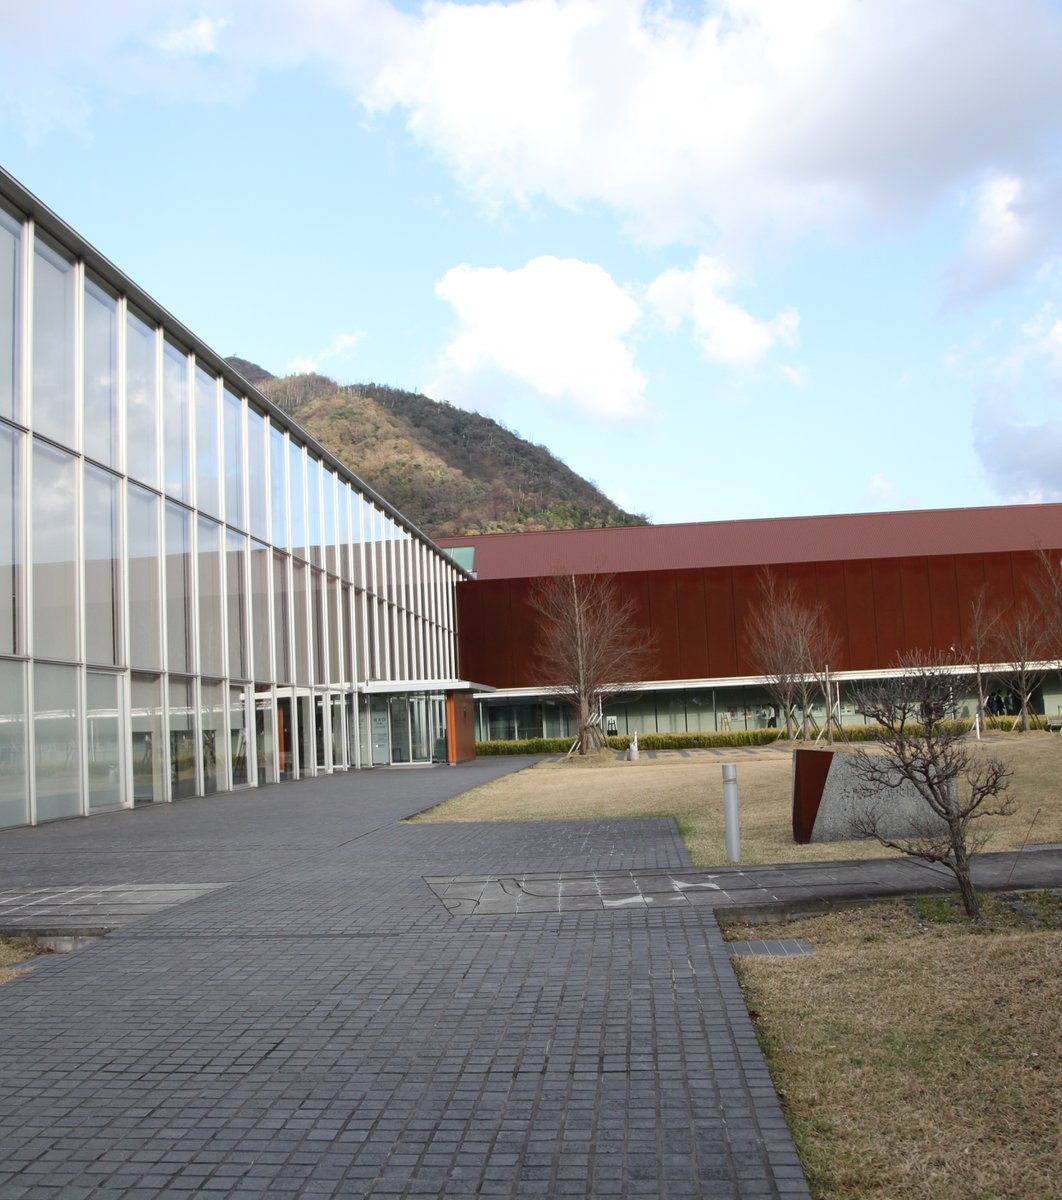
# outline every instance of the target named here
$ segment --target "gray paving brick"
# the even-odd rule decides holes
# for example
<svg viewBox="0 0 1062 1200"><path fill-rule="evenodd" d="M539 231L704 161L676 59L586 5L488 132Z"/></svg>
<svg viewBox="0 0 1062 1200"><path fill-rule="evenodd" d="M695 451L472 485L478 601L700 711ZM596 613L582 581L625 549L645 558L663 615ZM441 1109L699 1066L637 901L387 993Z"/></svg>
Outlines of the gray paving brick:
<svg viewBox="0 0 1062 1200"><path fill-rule="evenodd" d="M400 824L400 818L520 765L486 760L464 768L363 773L0 834L0 890L88 887L174 900L94 944L0 988L0 1195L41 1200L80 1188L84 1197L337 1196L807 1196L711 907L688 903L603 909L600 896L648 895L691 867L673 825L665 820L448 825ZM447 879L456 896L483 877L523 879L527 908L459 920L426 884L424 878ZM599 891L568 889L573 909L557 911L548 900L571 876L604 881ZM190 896L188 888L227 883Z"/></svg>

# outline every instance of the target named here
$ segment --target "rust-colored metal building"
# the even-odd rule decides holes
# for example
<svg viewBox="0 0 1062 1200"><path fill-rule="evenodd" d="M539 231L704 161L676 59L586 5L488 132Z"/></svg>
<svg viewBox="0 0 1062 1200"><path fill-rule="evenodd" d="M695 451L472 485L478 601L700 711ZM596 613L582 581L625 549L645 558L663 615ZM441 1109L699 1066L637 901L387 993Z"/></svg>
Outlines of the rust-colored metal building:
<svg viewBox="0 0 1062 1200"><path fill-rule="evenodd" d="M841 719L862 720L844 699L844 684L894 666L898 654L909 650L946 651L969 644L971 600L984 588L993 604L1005 610L1023 598L1038 567L1037 550L1062 550L1062 503L984 508L860 514L490 535L438 539L475 577L458 585L458 623L461 673L499 689L479 702L478 737L504 737L567 733L565 714L534 682L535 617L527 599L535 578L560 573L613 575L622 593L634 600L639 627L654 634L658 651L652 675L606 713L607 725L619 731L672 731L754 727L770 720L770 701L746 646L746 622L760 595L760 567L770 566L779 581L794 580L805 599L821 601L842 642L838 661L828 665L841 686ZM1043 711L1062 711L1058 672L1050 672L1036 701Z"/></svg>

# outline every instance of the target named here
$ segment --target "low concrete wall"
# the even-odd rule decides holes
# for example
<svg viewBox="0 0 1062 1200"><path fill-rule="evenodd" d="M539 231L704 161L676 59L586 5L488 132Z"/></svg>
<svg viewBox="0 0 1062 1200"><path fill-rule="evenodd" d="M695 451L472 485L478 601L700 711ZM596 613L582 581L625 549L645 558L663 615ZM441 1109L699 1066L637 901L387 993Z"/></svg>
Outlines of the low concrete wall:
<svg viewBox="0 0 1062 1200"><path fill-rule="evenodd" d="M794 839L799 842L828 842L856 838L860 820L868 813L875 813L881 834L888 837L909 837L944 828L942 824L911 784L905 782L895 788L883 788L875 795L867 795L866 784L854 769L853 756L845 752L799 749L794 751ZM815 756L804 761L798 756Z"/></svg>

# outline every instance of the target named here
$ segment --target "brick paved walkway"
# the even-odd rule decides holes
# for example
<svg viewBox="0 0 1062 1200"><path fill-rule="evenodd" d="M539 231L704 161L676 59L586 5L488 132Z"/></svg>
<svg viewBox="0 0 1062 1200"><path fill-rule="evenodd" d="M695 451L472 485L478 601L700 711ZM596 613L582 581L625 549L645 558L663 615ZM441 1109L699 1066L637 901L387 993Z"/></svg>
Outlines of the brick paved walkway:
<svg viewBox="0 0 1062 1200"><path fill-rule="evenodd" d="M0 1197L75 1200L205 1197L807 1197L807 1189L711 909L692 907L454 918L423 880L426 876L563 871L580 873L688 868L685 850L668 820L488 825L401 825L397 819L523 764L486 759L462 768L357 774L0 834L0 882L5 890L142 884L225 885L131 923L76 954L52 957L0 990Z"/></svg>

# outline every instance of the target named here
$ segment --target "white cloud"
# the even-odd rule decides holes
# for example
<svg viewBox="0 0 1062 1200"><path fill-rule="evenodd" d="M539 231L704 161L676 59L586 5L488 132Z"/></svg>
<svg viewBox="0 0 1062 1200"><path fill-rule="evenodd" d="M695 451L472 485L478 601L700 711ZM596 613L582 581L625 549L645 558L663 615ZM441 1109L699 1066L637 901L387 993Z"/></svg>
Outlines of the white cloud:
<svg viewBox="0 0 1062 1200"><path fill-rule="evenodd" d="M809 372L806 366L790 364L783 364L780 368L781 374L791 385L800 389L806 389L809 384Z"/></svg>
<svg viewBox="0 0 1062 1200"><path fill-rule="evenodd" d="M1060 198L1056 187L1040 188L1040 195L1032 195L1030 187L1018 177L995 175L983 181L977 190L975 202L975 219L960 257L950 271L948 283L951 299L975 299L1010 283L1028 266L1039 258L1050 248L1058 233L1057 203Z"/></svg>
<svg viewBox="0 0 1062 1200"><path fill-rule="evenodd" d="M734 283L733 275L715 259L702 254L691 270L669 269L652 282L647 289L647 300L659 313L668 327L675 328L684 320L691 320L695 339L704 356L711 361L734 367L753 365L777 344L796 345L799 333L799 317L794 309L786 309L769 320L758 319L724 296Z"/></svg>
<svg viewBox="0 0 1062 1200"><path fill-rule="evenodd" d="M357 346L364 336L362 332L338 333L329 345L313 354L295 357L288 362L288 370L294 373L315 373L320 369L321 365L335 359L340 359Z"/></svg>
<svg viewBox="0 0 1062 1200"><path fill-rule="evenodd" d="M170 28L152 39L155 45L166 54L195 57L218 53L220 33L232 22L227 18L213 18L201 16L188 23Z"/></svg>
<svg viewBox="0 0 1062 1200"><path fill-rule="evenodd" d="M520 269L454 267L436 285L436 293L453 306L460 324L459 332L444 352L440 370L457 382L494 370L525 383L545 397L570 403L587 415L612 419L640 419L650 414L644 394L645 379L626 340L641 316L636 301L599 266L578 259L536 258Z"/></svg>
<svg viewBox="0 0 1062 1200"><path fill-rule="evenodd" d="M981 398L975 416L975 448L988 479L1003 499L1012 503L1062 501L1062 417L1050 416L1040 421L1022 421L1015 417L1013 404L1009 397L998 393Z"/></svg>
<svg viewBox="0 0 1062 1200"><path fill-rule="evenodd" d="M1048 0L937 0L866 4L853 0L721 0L696 20L638 0L520 0L506 5L434 4L424 9L360 93L370 107L405 109L411 131L437 154L470 189L488 203L542 196L566 206L599 200L626 213L645 237L662 243L725 235L791 234L871 217L894 219L925 210L950 191L994 169L1003 176L1032 174L1054 150L1062 111L1062 12Z"/></svg>
<svg viewBox="0 0 1062 1200"><path fill-rule="evenodd" d="M353 93L371 112L403 112L412 133L487 207L542 198L564 206L603 204L623 214L644 238L663 244L752 245L813 230L834 234L869 220L897 221L926 212L959 189L980 188L969 246L954 285L960 290L987 286L1039 252L1039 238L1058 226L1047 198L1062 125L1062 11L1054 0L898 0L871 4L853 0L726 0L695 6L636 0L515 0L509 3L431 2L411 11L394 0L201 0L190 22L186 0L110 0L105 4L57 1L8 7L0 56L0 105L23 110L26 120L85 120L86 97L100 86L132 93L165 90L198 99L231 90L269 70L311 64ZM203 85L204 56L216 71Z"/></svg>

